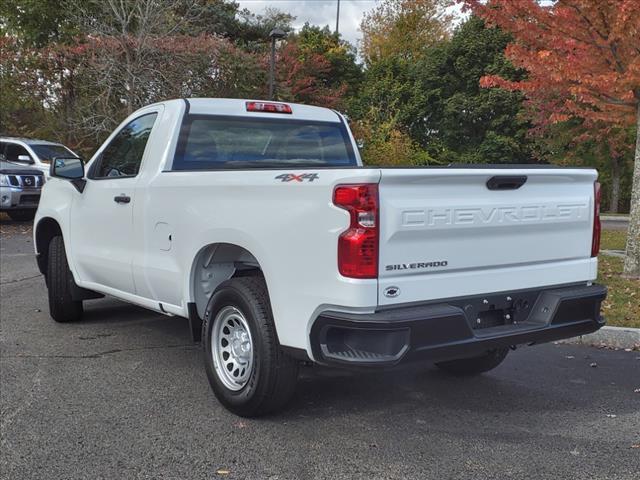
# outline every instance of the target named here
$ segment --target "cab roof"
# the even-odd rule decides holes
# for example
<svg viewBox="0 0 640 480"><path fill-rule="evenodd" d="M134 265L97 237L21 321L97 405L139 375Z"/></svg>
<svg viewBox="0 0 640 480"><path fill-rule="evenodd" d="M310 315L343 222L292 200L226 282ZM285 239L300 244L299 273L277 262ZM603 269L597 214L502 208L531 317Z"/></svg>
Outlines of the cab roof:
<svg viewBox="0 0 640 480"><path fill-rule="evenodd" d="M331 122L339 123L342 121L337 112L328 108L285 102L265 100L237 99L217 98L192 98L188 99L174 100L171 102L184 102L188 103L189 113L194 114L221 115L263 118L280 118L284 120L289 119ZM291 108L291 113L276 113L257 111L247 111L247 102L270 103L285 104Z"/></svg>

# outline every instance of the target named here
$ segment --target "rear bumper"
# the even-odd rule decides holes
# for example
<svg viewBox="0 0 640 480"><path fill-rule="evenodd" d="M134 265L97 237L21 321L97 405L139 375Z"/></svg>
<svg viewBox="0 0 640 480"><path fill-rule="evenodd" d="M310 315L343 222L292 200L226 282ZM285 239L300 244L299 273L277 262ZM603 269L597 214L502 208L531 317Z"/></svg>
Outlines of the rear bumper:
<svg viewBox="0 0 640 480"><path fill-rule="evenodd" d="M594 332L606 323L600 313L600 306L607 293L606 287L599 285L583 285L546 289L538 289L454 299L445 302L384 308L370 314L353 314L330 311L323 312L315 321L311 331L311 345L315 360L323 364L349 366L391 366L399 363L420 360L442 361L479 355L489 350L517 345L548 342Z"/></svg>

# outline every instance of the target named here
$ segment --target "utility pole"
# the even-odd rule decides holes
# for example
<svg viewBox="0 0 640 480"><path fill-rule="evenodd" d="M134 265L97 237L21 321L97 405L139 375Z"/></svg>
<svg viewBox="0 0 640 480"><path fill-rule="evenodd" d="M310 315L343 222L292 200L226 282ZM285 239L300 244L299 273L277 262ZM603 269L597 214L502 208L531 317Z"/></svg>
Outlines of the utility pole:
<svg viewBox="0 0 640 480"><path fill-rule="evenodd" d="M269 35L271 39L271 53L270 64L269 87L269 100L273 100L275 95L275 66L276 44L276 40L279 39L284 38L286 34L283 30L275 28L271 31Z"/></svg>
<svg viewBox="0 0 640 480"><path fill-rule="evenodd" d="M340 7L340 0L337 0L337 8L336 25L335 32L337 36L339 33L339 25Z"/></svg>

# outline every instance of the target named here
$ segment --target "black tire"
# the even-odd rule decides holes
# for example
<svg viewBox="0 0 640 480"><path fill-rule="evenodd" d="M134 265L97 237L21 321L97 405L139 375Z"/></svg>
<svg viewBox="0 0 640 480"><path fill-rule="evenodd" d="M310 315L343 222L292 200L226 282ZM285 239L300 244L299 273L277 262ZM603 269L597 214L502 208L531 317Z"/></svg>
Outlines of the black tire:
<svg viewBox="0 0 640 480"><path fill-rule="evenodd" d="M281 350L277 337L265 281L261 276L236 277L222 283L210 299L206 308L202 334L205 368L212 389L219 401L231 412L244 417L255 417L274 412L284 407L295 391L299 363L287 355ZM212 346L212 337L221 320L216 318L230 308L234 308L242 314L250 331L252 344L251 355L253 364L245 384L237 391L226 386L222 378L225 374L216 372L216 363ZM218 368L223 368L218 358Z"/></svg>
<svg viewBox="0 0 640 480"><path fill-rule="evenodd" d="M448 373L459 376L466 376L477 375L491 370L495 368L503 362L509 351L508 347L503 349L497 349L489 351L484 355L476 357L460 359L436 363L437 366Z"/></svg>
<svg viewBox="0 0 640 480"><path fill-rule="evenodd" d="M50 316L57 322L70 322L80 320L83 314L83 308L82 301L73 300L72 295L72 287L75 283L71 272L68 265L62 236L55 236L50 241L48 250L47 281Z"/></svg>
<svg viewBox="0 0 640 480"><path fill-rule="evenodd" d="M9 210L6 212L12 220L17 221L28 221L33 220L34 216L35 216L36 210Z"/></svg>

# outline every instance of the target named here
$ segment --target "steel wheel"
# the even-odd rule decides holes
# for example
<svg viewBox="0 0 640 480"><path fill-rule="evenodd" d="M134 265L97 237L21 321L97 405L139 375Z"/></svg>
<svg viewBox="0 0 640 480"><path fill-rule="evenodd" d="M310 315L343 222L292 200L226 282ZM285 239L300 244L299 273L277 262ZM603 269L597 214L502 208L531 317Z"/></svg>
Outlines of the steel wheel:
<svg viewBox="0 0 640 480"><path fill-rule="evenodd" d="M203 325L203 344L205 369L212 389L221 404L235 414L247 417L255 417L276 411L285 405L294 393L299 364L280 349L265 280L260 274L234 277L221 283L211 296L205 310Z"/></svg>
<svg viewBox="0 0 640 480"><path fill-rule="evenodd" d="M214 365L217 376L228 389L235 391L241 390L247 383L252 374L253 364L253 342L249 326L242 312L235 307L227 306L220 310L214 321L211 338L211 351Z"/></svg>

